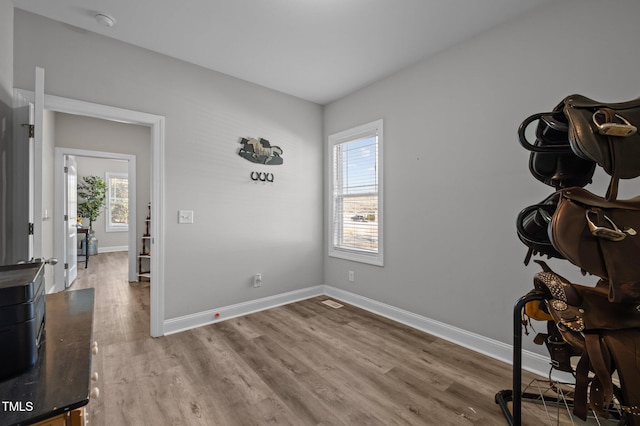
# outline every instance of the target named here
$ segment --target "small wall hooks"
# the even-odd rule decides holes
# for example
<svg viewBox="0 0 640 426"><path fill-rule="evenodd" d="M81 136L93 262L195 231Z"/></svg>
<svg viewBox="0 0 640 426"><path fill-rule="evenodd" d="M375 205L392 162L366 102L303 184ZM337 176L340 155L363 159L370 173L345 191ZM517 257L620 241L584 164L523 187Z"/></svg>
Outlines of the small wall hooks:
<svg viewBox="0 0 640 426"><path fill-rule="evenodd" d="M274 182L275 177L273 173L258 172L252 171L250 176L253 181L270 182Z"/></svg>

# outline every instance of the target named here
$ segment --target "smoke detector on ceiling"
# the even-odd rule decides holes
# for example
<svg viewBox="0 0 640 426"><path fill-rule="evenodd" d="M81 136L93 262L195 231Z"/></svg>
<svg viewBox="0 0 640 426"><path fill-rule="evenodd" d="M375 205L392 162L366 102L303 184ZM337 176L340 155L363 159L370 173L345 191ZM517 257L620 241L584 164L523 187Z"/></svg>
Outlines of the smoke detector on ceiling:
<svg viewBox="0 0 640 426"><path fill-rule="evenodd" d="M113 27L115 23L115 19L105 14L98 13L95 16L96 21L100 24L106 27Z"/></svg>

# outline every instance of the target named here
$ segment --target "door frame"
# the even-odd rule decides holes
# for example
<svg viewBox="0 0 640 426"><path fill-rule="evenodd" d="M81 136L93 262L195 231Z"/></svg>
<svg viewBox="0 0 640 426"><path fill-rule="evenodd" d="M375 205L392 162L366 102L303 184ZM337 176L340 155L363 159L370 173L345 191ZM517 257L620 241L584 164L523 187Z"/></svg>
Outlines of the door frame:
<svg viewBox="0 0 640 426"><path fill-rule="evenodd" d="M153 213L153 219L151 223L151 233L154 237L150 240L154 255L151 259L150 266L153 282L150 288L150 333L152 337L158 337L164 335L164 254L165 227L164 222L165 159L165 117L157 115L67 98L44 94L44 108L53 111L82 116L145 126L150 128L151 140L151 206ZM22 93L26 99L34 99L33 92L16 89Z"/></svg>
<svg viewBox="0 0 640 426"><path fill-rule="evenodd" d="M128 162L128 177L130 185L128 200L129 208L128 251L128 281L137 281L136 265L137 255L137 190L136 159L135 155L60 147L56 147L54 171L55 203L54 210L56 219L63 217L66 200L59 195L64 194L64 155L87 158L98 158L112 160L123 160ZM54 251L59 259L63 259L65 252L66 229L64 221L57 221L54 231ZM55 279L56 291L61 291L65 289L64 270L64 262L57 262Z"/></svg>

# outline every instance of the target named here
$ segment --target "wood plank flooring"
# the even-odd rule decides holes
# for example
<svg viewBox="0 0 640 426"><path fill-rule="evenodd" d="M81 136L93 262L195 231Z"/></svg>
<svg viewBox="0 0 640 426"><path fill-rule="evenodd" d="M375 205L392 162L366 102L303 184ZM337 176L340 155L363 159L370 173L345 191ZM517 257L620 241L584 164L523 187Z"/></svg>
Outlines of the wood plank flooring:
<svg viewBox="0 0 640 426"><path fill-rule="evenodd" d="M224 426L247 425L506 425L507 424L494 398L497 391L511 388L511 366L349 305L336 309L321 303L326 297L315 298L161 338L149 338L149 286L128 284L126 275L127 253L102 254L92 257L87 270L82 269L71 290L89 287L96 288L94 337L100 346L92 364L99 375L100 398L91 401L88 407L89 423L94 426L127 425L216 425ZM535 411L523 424L544 425ZM534 378L525 374L524 383Z"/></svg>

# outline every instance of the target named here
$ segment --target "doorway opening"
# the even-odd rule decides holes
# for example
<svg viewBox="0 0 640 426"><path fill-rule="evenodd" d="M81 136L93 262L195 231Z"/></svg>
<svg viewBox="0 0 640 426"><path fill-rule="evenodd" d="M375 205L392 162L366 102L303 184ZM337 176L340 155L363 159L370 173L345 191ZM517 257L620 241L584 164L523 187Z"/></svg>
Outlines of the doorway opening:
<svg viewBox="0 0 640 426"><path fill-rule="evenodd" d="M164 211L164 137L165 117L156 115L88 102L44 94L44 109L69 114L125 123L145 126L150 129L150 140L151 144L150 157L151 166L150 181L150 203L154 216L151 222L152 248L154 254L150 260L150 267L153 280L150 290L150 335L156 337L164 335ZM34 96L33 92L15 89L33 102ZM55 255L62 259L64 254L59 252L61 245L58 240L55 245L56 249Z"/></svg>
<svg viewBox="0 0 640 426"><path fill-rule="evenodd" d="M137 230L138 194L136 156L129 154L86 150L62 147L55 147L55 217L66 217L67 221L57 221L54 237L56 243L55 252L64 255L59 260L65 259L56 270L55 282L57 291L61 291L71 286L75 276L74 269L80 262L74 260L74 251L77 247L76 236L73 232L77 215L69 214L74 197L68 193L72 191L67 188L67 180L76 180L70 177L69 162L76 164L77 181L81 180L81 176L92 174L104 175L109 172L117 171L126 173L129 182L128 199L128 226L125 245L128 252L128 281L133 282L138 280L136 267L137 255ZM97 227L104 227L109 212L105 210ZM86 266L90 259L89 252L89 247L85 247L85 262L81 263ZM149 191L141 191L140 197L148 203ZM115 237L111 241L118 241L117 245L123 244L123 239ZM101 235L109 235L106 231ZM110 243L112 248L115 243Z"/></svg>

